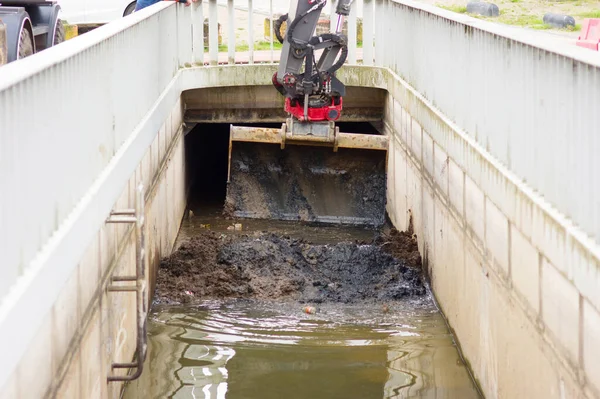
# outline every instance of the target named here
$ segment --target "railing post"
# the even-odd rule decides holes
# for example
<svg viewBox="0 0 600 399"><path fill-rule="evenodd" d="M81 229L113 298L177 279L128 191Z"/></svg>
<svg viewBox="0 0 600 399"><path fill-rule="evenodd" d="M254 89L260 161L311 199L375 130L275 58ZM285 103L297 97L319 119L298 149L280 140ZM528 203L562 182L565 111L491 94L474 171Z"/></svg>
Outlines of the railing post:
<svg viewBox="0 0 600 399"><path fill-rule="evenodd" d="M201 1L197 3L193 3L191 8L192 28L192 43L193 49L192 58L192 62L198 64L204 64L204 35L203 6Z"/></svg>
<svg viewBox="0 0 600 399"><path fill-rule="evenodd" d="M194 58L193 51L192 21L191 18L192 14L188 8L178 7L174 10L178 24L176 25L177 35L178 57L179 66L190 65Z"/></svg>
<svg viewBox="0 0 600 399"><path fill-rule="evenodd" d="M336 27L336 16L335 12L336 6L336 0L330 0L330 13L329 18L330 24L330 32L334 31Z"/></svg>
<svg viewBox="0 0 600 399"><path fill-rule="evenodd" d="M385 51L384 42L384 29L386 22L384 3L384 0L375 0L375 11L374 15L377 22L374 26L375 30L375 38L374 51L375 59L374 64L378 66L383 66L383 60Z"/></svg>
<svg viewBox="0 0 600 399"><path fill-rule="evenodd" d="M217 1L215 0L209 0L209 43L210 65L218 65L218 51L219 53L218 44L218 24Z"/></svg>
<svg viewBox="0 0 600 399"><path fill-rule="evenodd" d="M254 61L253 53L254 49L254 45L253 24L253 0L248 0L248 44L249 58L248 63L253 65Z"/></svg>
<svg viewBox="0 0 600 399"><path fill-rule="evenodd" d="M234 4L233 0L227 0L228 20L228 64L234 64L235 62L235 15Z"/></svg>
<svg viewBox="0 0 600 399"><path fill-rule="evenodd" d="M386 50L391 43L394 37L393 34L393 25L388 21L394 21L391 17L394 10L394 8L391 1L385 0L386 7L385 8L385 16L386 22L384 28L384 43ZM385 57L385 67L392 67L393 51L384 51Z"/></svg>
<svg viewBox="0 0 600 399"><path fill-rule="evenodd" d="M363 7L363 65L373 65L373 4L372 0L364 0Z"/></svg>
<svg viewBox="0 0 600 399"><path fill-rule="evenodd" d="M357 9L358 3L354 2L350 10L348 21L348 47L349 53L347 62L350 64L356 64L357 60L357 54L356 56L357 46Z"/></svg>
<svg viewBox="0 0 600 399"><path fill-rule="evenodd" d="M273 0L269 0L269 26L270 32L269 30L270 48L270 62L274 64L274 48L273 41L274 37L273 16Z"/></svg>

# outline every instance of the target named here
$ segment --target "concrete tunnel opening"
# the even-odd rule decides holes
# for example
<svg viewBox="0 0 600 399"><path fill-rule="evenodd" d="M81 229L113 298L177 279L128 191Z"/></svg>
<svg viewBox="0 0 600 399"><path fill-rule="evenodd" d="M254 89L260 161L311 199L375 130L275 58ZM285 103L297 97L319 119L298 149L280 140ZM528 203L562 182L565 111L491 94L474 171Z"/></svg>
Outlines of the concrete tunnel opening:
<svg viewBox="0 0 600 399"><path fill-rule="evenodd" d="M228 160L230 123L197 123L185 137L185 145L186 167L188 202L187 207L195 213L200 213L205 207L214 210L222 209L225 204L227 189ZM342 132L375 135L381 134L375 123L365 122L340 122L336 124ZM232 123L239 126L277 128L281 127L281 123L242 123ZM301 151L310 151L316 147L304 147Z"/></svg>

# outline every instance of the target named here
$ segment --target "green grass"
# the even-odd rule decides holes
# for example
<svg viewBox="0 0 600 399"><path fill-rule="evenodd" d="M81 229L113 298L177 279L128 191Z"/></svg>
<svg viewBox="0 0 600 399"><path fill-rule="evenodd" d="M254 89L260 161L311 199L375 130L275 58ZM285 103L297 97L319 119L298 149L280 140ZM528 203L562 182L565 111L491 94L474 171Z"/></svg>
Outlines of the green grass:
<svg viewBox="0 0 600 399"><path fill-rule="evenodd" d="M584 18L600 18L600 10L592 10L594 11L590 11L577 14L577 16Z"/></svg>
<svg viewBox="0 0 600 399"><path fill-rule="evenodd" d="M270 50L270 42L266 41L254 42L254 51ZM241 44L236 44L235 51L238 52L248 51L249 47L248 43L239 43ZM219 46L219 52L228 52L228 44L223 44ZM273 50L277 50L281 49L282 45L277 41L273 41ZM205 46L206 52L209 49Z"/></svg>
<svg viewBox="0 0 600 399"><path fill-rule="evenodd" d="M530 27L538 29L545 29L546 24L545 24L540 16L536 15L522 15L506 14L502 14L496 19L500 22L507 24L524 27Z"/></svg>
<svg viewBox="0 0 600 399"><path fill-rule="evenodd" d="M553 27L543 22L543 19L538 15L503 14L502 14L497 18L489 18L489 20L497 21L504 24L525 27L537 30L546 30L553 29ZM578 24L576 24L575 27L568 27L563 30L567 31L579 31L582 27Z"/></svg>
<svg viewBox="0 0 600 399"><path fill-rule="evenodd" d="M266 41L262 41L254 43L254 51L270 50L270 42ZM241 43L236 45L235 50L237 52L241 52L248 51L249 47L247 43ZM282 48L282 44L277 41L273 41L273 50L279 50ZM228 52L228 48L227 44L223 44L218 46L219 52ZM357 48L362 48L362 42L358 40L357 44ZM205 51L208 51L208 46L205 46Z"/></svg>
<svg viewBox="0 0 600 399"><path fill-rule="evenodd" d="M545 30L554 29L553 27L543 22L543 15L530 15L526 13L530 11L523 6L522 0L507 0L509 3L521 3L505 10L500 10L500 15L497 17L486 17L476 14L471 14L467 13L466 6L456 5L450 5L438 3L436 6L450 11L462 14L467 14L475 18L482 19L503 24L529 28L539 30ZM576 14L569 14L581 18L600 18L600 9ZM579 23L573 27L569 27L560 30L567 31L580 31L581 27Z"/></svg>
<svg viewBox="0 0 600 399"><path fill-rule="evenodd" d="M437 4L438 7L454 12L459 13L465 13L467 12L467 8L466 6L456 5L451 5Z"/></svg>

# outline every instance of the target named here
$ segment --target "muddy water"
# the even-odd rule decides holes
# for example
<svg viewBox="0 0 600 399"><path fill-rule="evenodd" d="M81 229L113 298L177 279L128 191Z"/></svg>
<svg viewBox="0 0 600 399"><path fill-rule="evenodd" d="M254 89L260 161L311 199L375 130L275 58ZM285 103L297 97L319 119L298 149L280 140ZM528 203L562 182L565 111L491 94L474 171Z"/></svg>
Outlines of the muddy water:
<svg viewBox="0 0 600 399"><path fill-rule="evenodd" d="M297 305L230 300L226 301L207 301L199 306L157 309L149 318L149 351L144 375L126 389L125 398L405 398L474 398L478 396L441 317L431 302L408 303L385 312L379 307L333 306L320 307L319 313L312 315L302 313Z"/></svg>
<svg viewBox="0 0 600 399"><path fill-rule="evenodd" d="M475 398L479 396L440 313L429 295L393 302L387 308L382 304L360 305L320 304L315 314L306 314L299 303L234 299L208 300L186 306L155 306L150 314L148 324L148 354L143 375L126 387L124 398L439 398ZM184 221L176 246L202 229L209 229L233 234L246 233L255 230L276 232L299 238L308 238L315 243L324 244L346 240L370 240L376 232L370 229L307 226L295 223L253 220L234 221L221 218L219 208ZM235 223L242 223L242 232L227 230Z"/></svg>
<svg viewBox="0 0 600 399"><path fill-rule="evenodd" d="M342 241L365 240L372 240L377 230L367 227L330 225L326 226L310 223L300 223L291 221L279 220L247 219L232 220L222 217L222 207L217 204L203 209L201 213L197 212L191 217L183 220L180 231L175 244L175 250L187 239L207 229L230 234L247 234L254 231L272 232L288 236L292 238L305 238L316 244L330 244ZM241 231L233 230L235 224L241 224Z"/></svg>

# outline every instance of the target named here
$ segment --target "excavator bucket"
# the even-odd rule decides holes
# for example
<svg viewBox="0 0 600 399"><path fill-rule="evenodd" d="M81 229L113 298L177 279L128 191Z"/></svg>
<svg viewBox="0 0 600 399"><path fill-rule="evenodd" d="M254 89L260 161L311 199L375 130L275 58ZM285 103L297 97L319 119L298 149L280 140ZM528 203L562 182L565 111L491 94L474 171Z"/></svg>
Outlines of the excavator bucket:
<svg viewBox="0 0 600 399"><path fill-rule="evenodd" d="M388 136L363 134L340 133L334 122L314 123L299 123L289 119L280 129L231 126L230 135L228 184L225 208L227 214L237 217L286 220L378 226L385 222L386 172Z"/></svg>

